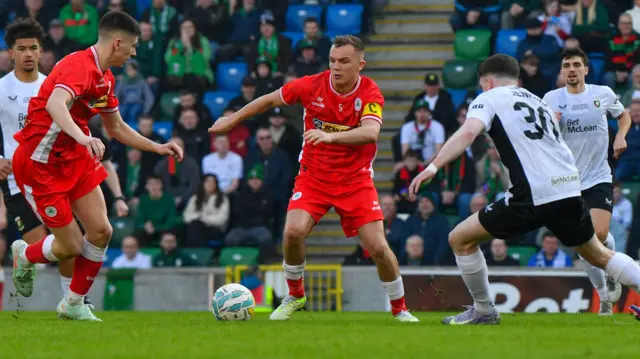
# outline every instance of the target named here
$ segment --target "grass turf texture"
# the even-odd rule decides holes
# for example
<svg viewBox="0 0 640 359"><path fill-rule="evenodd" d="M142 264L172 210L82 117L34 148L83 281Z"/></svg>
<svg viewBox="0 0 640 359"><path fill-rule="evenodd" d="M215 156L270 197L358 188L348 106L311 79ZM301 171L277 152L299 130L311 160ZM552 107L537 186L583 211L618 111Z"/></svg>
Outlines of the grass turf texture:
<svg viewBox="0 0 640 359"><path fill-rule="evenodd" d="M638 358L637 338L640 333L640 323L629 315L619 314L609 317L599 317L594 314L505 314L500 326L462 327L451 327L440 324L443 313L417 313L420 323L395 323L389 313L322 313L298 312L289 322L271 322L266 315L260 315L247 322L217 322L211 313L141 312L96 312L105 322L93 323L58 320L52 312L22 312L15 318L15 313L1 312L0 317L0 353L9 358L160 358L324 358L465 358L544 358Z"/></svg>

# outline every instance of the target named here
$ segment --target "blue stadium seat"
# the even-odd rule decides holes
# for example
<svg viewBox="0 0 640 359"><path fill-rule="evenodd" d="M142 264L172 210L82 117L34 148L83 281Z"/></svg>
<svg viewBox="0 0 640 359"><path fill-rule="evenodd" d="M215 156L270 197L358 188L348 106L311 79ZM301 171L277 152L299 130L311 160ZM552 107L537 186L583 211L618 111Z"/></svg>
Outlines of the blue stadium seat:
<svg viewBox="0 0 640 359"><path fill-rule="evenodd" d="M297 43L304 38L304 33L302 32L292 32L286 31L288 32L282 32L281 34L286 37L290 39L292 44L292 48L296 49L295 48Z"/></svg>
<svg viewBox="0 0 640 359"><path fill-rule="evenodd" d="M589 73L587 76L587 82L590 83L599 85L602 83L603 73L605 63L604 59L600 58L594 58L596 59L589 58Z"/></svg>
<svg viewBox="0 0 640 359"><path fill-rule="evenodd" d="M464 101L466 97L468 90L466 89L446 89L449 94L450 94L454 107L454 109L457 109Z"/></svg>
<svg viewBox="0 0 640 359"><path fill-rule="evenodd" d="M605 57L605 54L600 52L592 52L587 54L589 59L593 59L596 58L601 59Z"/></svg>
<svg viewBox="0 0 640 359"><path fill-rule="evenodd" d="M503 53L511 56L515 56L517 49L518 45L522 39L526 38L526 30L518 29L511 30L501 30L498 32L496 40L495 53Z"/></svg>
<svg viewBox="0 0 640 359"><path fill-rule="evenodd" d="M137 9L137 18L140 19L141 19L143 13L151 6L152 2L152 0L135 0L137 1L136 5Z"/></svg>
<svg viewBox="0 0 640 359"><path fill-rule="evenodd" d="M328 30L324 32L324 36L325 35L332 41L334 40L336 36L343 35L348 35L348 33L343 32L339 32L332 30Z"/></svg>
<svg viewBox="0 0 640 359"><path fill-rule="evenodd" d="M162 121L160 122L155 122L153 127L155 132L156 132L160 135L166 140L168 141L171 136L172 136L173 132L173 122L167 121Z"/></svg>
<svg viewBox="0 0 640 359"><path fill-rule="evenodd" d="M221 116L223 112L229 104L231 100L238 96L240 94L236 92L220 91L210 91L204 94L203 103L210 111L215 120L216 119Z"/></svg>
<svg viewBox="0 0 640 359"><path fill-rule="evenodd" d="M327 8L326 17L327 30L346 33L349 34L356 35L360 34L362 25L363 6L355 4L342 4L338 5L331 5Z"/></svg>
<svg viewBox="0 0 640 359"><path fill-rule="evenodd" d="M0 50L6 50L7 48L7 46L4 39L5 33L5 31L4 30L0 30Z"/></svg>
<svg viewBox="0 0 640 359"><path fill-rule="evenodd" d="M108 248L103 262L103 267L108 268L112 266L114 260L122 254L122 252L120 248Z"/></svg>
<svg viewBox="0 0 640 359"><path fill-rule="evenodd" d="M317 18L321 23L322 11L322 6L318 5L293 5L288 8L286 15L286 27L287 31L302 32L304 24L305 19L312 17Z"/></svg>
<svg viewBox="0 0 640 359"><path fill-rule="evenodd" d="M219 90L236 92L240 91L242 80L248 75L248 71L246 63L240 62L221 62L217 68L216 77L217 86Z"/></svg>

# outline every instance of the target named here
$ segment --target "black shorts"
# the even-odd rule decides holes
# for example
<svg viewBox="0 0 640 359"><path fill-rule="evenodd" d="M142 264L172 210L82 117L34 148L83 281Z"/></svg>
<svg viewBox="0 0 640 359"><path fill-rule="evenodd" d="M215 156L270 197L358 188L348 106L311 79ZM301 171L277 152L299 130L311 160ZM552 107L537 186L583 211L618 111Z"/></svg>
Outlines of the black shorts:
<svg viewBox="0 0 640 359"><path fill-rule="evenodd" d="M594 209L592 208L601 209L607 211L611 213L612 211L613 187L613 183L599 183L587 189L582 191L582 196L588 209Z"/></svg>
<svg viewBox="0 0 640 359"><path fill-rule="evenodd" d="M581 197L572 197L537 206L531 204L513 203L506 205L504 199L488 205L479 212L479 220L481 224L494 238L507 239L524 234L544 226L554 233L565 246L572 247L584 244L594 236L594 230L590 215L584 201Z"/></svg>
<svg viewBox="0 0 640 359"><path fill-rule="evenodd" d="M4 200L7 210L8 220L14 221L18 230L23 234L27 233L43 224L34 212L32 208L21 193L11 195L7 195L5 192L4 196Z"/></svg>

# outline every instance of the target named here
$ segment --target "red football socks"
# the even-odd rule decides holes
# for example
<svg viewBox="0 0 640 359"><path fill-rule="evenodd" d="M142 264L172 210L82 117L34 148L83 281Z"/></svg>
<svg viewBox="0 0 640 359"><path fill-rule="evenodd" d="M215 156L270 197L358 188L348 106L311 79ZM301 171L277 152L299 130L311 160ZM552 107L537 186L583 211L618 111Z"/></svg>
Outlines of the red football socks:
<svg viewBox="0 0 640 359"><path fill-rule="evenodd" d="M395 300L390 300L392 312L393 316L395 316L401 312L403 311L407 311L404 295L400 298Z"/></svg>
<svg viewBox="0 0 640 359"><path fill-rule="evenodd" d="M25 253L27 260L31 263L51 263L45 256L43 252L43 246L44 242L47 237L46 237L33 244L27 246Z"/></svg>
<svg viewBox="0 0 640 359"><path fill-rule="evenodd" d="M70 290L74 293L83 296L87 294L100 270L102 266L102 262L95 262L88 259L81 255L76 258L74 264L74 270L70 286Z"/></svg>
<svg viewBox="0 0 640 359"><path fill-rule="evenodd" d="M299 278L301 279L287 279L287 281L289 289L289 295L297 298L301 298L305 296L305 293L303 283L303 278Z"/></svg>

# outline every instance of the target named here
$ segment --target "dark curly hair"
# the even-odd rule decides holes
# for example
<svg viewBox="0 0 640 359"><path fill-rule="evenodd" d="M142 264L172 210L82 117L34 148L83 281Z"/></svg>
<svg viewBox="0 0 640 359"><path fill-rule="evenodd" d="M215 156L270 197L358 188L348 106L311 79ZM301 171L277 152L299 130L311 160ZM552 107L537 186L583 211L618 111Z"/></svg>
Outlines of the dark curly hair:
<svg viewBox="0 0 640 359"><path fill-rule="evenodd" d="M13 47L18 39L27 39L36 38L41 46L46 36L46 33L42 26L35 20L31 18L19 18L5 28L5 36L4 38L5 42L9 48Z"/></svg>

